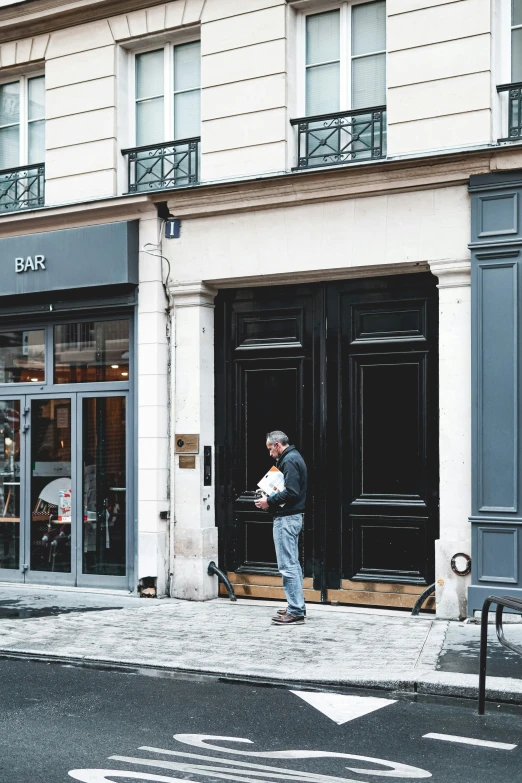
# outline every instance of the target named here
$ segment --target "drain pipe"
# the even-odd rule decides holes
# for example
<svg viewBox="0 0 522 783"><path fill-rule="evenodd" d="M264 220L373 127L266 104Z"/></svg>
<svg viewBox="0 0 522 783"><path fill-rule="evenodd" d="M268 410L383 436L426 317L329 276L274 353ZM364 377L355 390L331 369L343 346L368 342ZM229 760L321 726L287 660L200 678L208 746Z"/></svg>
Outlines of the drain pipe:
<svg viewBox="0 0 522 783"><path fill-rule="evenodd" d="M237 601L237 598L235 594L232 586L229 580L225 574L216 565L214 561L210 561L207 572L209 576L215 575L222 581L226 588L231 601Z"/></svg>

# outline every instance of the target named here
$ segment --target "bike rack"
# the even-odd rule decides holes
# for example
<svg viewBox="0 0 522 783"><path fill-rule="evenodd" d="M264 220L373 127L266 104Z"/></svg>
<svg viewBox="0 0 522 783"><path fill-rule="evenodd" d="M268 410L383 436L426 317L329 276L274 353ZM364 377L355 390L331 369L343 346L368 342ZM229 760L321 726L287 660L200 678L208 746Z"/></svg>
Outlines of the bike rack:
<svg viewBox="0 0 522 783"><path fill-rule="evenodd" d="M488 625L489 609L491 604L496 604L495 621L496 619L496 632L499 643L505 647L521 655L522 655L522 648L508 641L505 637L503 627L503 614L504 608L512 609L522 614L522 599L519 599L507 596L498 597L494 596L489 596L484 602L482 609L481 620L480 654L479 663L479 678L478 715L484 715L485 711L485 694L487 654Z"/></svg>
<svg viewBox="0 0 522 783"><path fill-rule="evenodd" d="M235 602L237 599L232 586L229 580L225 574L216 565L214 561L210 561L207 572L209 576L216 575L224 584L227 590L230 600Z"/></svg>

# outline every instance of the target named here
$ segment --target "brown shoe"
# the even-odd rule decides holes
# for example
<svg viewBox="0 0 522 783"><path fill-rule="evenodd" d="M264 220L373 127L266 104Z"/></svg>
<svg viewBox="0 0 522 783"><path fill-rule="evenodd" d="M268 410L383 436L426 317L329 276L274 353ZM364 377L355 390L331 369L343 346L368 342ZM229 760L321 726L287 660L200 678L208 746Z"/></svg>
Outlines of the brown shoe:
<svg viewBox="0 0 522 783"><path fill-rule="evenodd" d="M272 623L278 625L304 624L304 616L299 616L286 613L283 615L277 615L272 618Z"/></svg>
<svg viewBox="0 0 522 783"><path fill-rule="evenodd" d="M277 609L277 614L283 616L287 614L287 608L282 609L278 610ZM304 611L304 617L306 617L306 608Z"/></svg>

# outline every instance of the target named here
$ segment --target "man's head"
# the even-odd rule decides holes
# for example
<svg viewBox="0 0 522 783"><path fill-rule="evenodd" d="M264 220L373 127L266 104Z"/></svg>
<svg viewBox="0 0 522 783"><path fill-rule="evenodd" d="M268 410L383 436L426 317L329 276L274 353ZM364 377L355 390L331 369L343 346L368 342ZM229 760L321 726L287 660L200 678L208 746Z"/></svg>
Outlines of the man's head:
<svg viewBox="0 0 522 783"><path fill-rule="evenodd" d="M266 438L266 445L272 458L277 459L289 445L289 441L288 437L284 432L275 430L277 431L268 432Z"/></svg>

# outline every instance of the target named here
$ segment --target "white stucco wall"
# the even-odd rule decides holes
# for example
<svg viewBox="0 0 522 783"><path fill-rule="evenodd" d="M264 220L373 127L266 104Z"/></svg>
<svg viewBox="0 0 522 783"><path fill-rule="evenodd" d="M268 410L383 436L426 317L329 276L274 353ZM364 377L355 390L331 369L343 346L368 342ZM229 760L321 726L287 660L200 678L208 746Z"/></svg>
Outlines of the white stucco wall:
<svg viewBox="0 0 522 783"><path fill-rule="evenodd" d="M295 132L289 120L304 113L302 87L304 66L297 54L303 50L303 26L297 23L301 10L322 8L325 4L272 0L173 0L144 9L0 45L0 79L5 68L40 69L46 74L47 151L46 156L46 203L57 204L100 198L126 192L127 184L121 149L132 143L130 129L132 122L130 53L138 46L157 46L189 32L202 40L201 132L201 180L210 182L288 171L295 165ZM392 156L490 143L498 134L501 103L494 86L505 73L505 46L498 46L507 15L492 15L489 0L387 0L387 78L388 154Z"/></svg>
<svg viewBox="0 0 522 783"><path fill-rule="evenodd" d="M250 276L273 275L289 272L305 274L313 270L375 266L467 257L470 227L469 198L465 187L456 186L417 192L350 199L309 205L293 206L186 220L182 221L181 239L164 243L164 251L170 257L173 278L177 280L221 280L231 278L244 280Z"/></svg>
<svg viewBox="0 0 522 783"><path fill-rule="evenodd" d="M492 137L491 118L492 99L491 80L491 19L490 0L455 0L442 4L436 0L389 0L388 5L388 21L387 34L388 54L387 63L388 155L394 155L426 150L490 143Z"/></svg>
<svg viewBox="0 0 522 783"><path fill-rule="evenodd" d="M169 564L169 521L160 519L160 512L168 510L168 471L169 465L168 442L168 389L167 301L163 283L164 275L161 258L157 258L160 222L154 212L144 216L140 222L139 290L137 324L137 368L138 430L136 434L136 445L138 492L138 505L137 509L138 531L137 551L138 555L138 567L137 578L156 577L158 594L165 594ZM148 244L152 255L143 250Z"/></svg>

